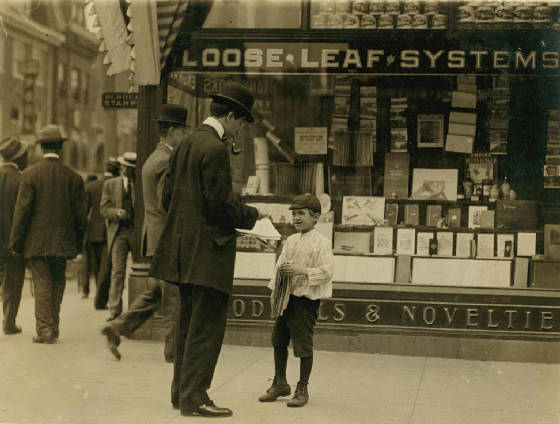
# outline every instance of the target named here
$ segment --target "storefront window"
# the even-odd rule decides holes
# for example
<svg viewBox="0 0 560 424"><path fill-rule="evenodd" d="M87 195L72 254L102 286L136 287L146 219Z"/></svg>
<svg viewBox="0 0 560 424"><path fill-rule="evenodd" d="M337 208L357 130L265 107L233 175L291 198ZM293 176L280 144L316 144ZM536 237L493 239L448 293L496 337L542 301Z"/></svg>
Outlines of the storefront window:
<svg viewBox="0 0 560 424"><path fill-rule="evenodd" d="M251 29L280 29L301 28L301 22L302 0L215 0L211 10L205 23L203 28L228 28Z"/></svg>

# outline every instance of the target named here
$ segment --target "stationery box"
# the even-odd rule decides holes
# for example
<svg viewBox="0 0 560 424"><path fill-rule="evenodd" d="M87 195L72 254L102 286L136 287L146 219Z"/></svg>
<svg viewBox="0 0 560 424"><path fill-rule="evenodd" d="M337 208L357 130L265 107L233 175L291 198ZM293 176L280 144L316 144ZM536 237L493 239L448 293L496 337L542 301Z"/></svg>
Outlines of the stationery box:
<svg viewBox="0 0 560 424"><path fill-rule="evenodd" d="M474 137L476 133L476 127L475 125L456 123L450 122L449 125L448 133L450 134L463 135Z"/></svg>
<svg viewBox="0 0 560 424"><path fill-rule="evenodd" d="M461 227L461 209L459 208L450 208L448 211L448 226L452 228Z"/></svg>
<svg viewBox="0 0 560 424"><path fill-rule="evenodd" d="M400 153L390 152L385 155L384 187L384 197L390 198L394 195L401 199L408 199L409 170L409 153Z"/></svg>
<svg viewBox="0 0 560 424"><path fill-rule="evenodd" d="M440 205L429 205L427 206L426 217L426 225L430 227L436 227L438 224L438 222L441 218L442 206Z"/></svg>
<svg viewBox="0 0 560 424"><path fill-rule="evenodd" d="M406 225L417 226L419 225L419 205L417 204L409 204L405 205L405 223Z"/></svg>
<svg viewBox="0 0 560 424"><path fill-rule="evenodd" d="M472 153L473 149L474 138L472 136L452 134L451 133L446 135L446 141L445 150L448 151L460 153Z"/></svg>
<svg viewBox="0 0 560 424"><path fill-rule="evenodd" d="M486 210L488 211L484 211L480 212L480 228L490 229L494 229L495 211L491 210Z"/></svg>
<svg viewBox="0 0 560 424"><path fill-rule="evenodd" d="M537 229L537 201L521 200L498 200L496 203L496 229Z"/></svg>

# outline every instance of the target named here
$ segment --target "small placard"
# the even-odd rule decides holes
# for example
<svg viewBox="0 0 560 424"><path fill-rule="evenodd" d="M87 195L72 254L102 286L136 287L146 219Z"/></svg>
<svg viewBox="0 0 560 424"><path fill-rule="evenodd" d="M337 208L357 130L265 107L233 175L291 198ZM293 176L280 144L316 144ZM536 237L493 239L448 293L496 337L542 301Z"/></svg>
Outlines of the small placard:
<svg viewBox="0 0 560 424"><path fill-rule="evenodd" d="M327 154L327 127L296 127L294 131L295 133L294 140L295 150L297 154L307 154L311 155L320 154Z"/></svg>

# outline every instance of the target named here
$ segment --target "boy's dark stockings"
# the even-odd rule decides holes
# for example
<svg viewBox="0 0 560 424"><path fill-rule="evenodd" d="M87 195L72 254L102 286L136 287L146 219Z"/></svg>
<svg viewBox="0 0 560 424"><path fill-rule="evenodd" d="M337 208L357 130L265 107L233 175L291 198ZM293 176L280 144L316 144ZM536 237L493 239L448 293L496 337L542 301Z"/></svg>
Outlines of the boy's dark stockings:
<svg viewBox="0 0 560 424"><path fill-rule="evenodd" d="M300 383L304 384L308 384L308 381L311 373L313 362L313 355L309 356L300 358Z"/></svg>
<svg viewBox="0 0 560 424"><path fill-rule="evenodd" d="M287 347L280 347L274 346L274 353L275 375L278 377L286 377L286 372L288 356L288 351Z"/></svg>

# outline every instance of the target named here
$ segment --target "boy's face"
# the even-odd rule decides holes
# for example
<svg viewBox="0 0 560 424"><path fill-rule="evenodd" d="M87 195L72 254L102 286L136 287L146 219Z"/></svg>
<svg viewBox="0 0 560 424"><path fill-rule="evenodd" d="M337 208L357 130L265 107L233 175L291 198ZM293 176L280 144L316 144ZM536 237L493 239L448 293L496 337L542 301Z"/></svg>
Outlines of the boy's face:
<svg viewBox="0 0 560 424"><path fill-rule="evenodd" d="M318 217L314 214L307 208L302 209L296 209L292 210L292 214L294 226L297 232L304 233L314 228L317 221Z"/></svg>

